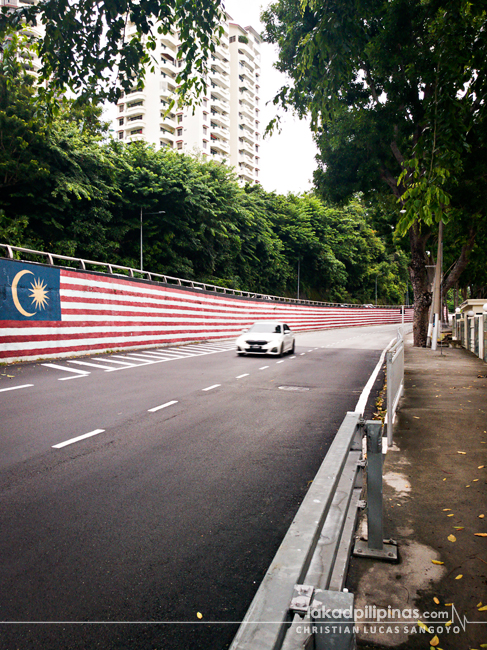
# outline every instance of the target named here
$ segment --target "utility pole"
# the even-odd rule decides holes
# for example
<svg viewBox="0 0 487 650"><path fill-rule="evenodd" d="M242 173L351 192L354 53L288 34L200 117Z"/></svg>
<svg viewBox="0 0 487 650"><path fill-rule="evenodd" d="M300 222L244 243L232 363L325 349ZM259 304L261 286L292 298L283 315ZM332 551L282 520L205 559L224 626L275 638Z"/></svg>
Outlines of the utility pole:
<svg viewBox="0 0 487 650"><path fill-rule="evenodd" d="M432 350L436 350L441 327L441 310L442 260L443 238L443 223L441 220L439 224L437 257L436 266L433 299L433 328L431 346Z"/></svg>
<svg viewBox="0 0 487 650"><path fill-rule="evenodd" d="M299 301L300 295L300 257L298 257L298 263L297 282L297 298Z"/></svg>

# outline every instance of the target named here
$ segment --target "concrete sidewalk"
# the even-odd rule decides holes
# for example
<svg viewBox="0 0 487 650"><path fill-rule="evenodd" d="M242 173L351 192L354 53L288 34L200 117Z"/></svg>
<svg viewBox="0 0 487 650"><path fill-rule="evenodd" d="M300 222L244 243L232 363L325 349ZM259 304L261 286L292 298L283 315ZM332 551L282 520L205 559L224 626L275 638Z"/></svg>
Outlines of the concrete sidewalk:
<svg viewBox="0 0 487 650"><path fill-rule="evenodd" d="M449 348L435 351L412 347L411 337L407 337L405 354L405 392L400 404L395 426L394 445L386 454L384 468L384 535L399 542L400 563L392 564L352 557L347 586L356 595L355 606L368 622L362 624L358 640L358 648L379 648L465 650L487 648L487 365L466 350ZM386 610L389 606L401 612L381 613L382 623L378 623L373 606ZM417 624L418 620L429 627L429 631Z"/></svg>

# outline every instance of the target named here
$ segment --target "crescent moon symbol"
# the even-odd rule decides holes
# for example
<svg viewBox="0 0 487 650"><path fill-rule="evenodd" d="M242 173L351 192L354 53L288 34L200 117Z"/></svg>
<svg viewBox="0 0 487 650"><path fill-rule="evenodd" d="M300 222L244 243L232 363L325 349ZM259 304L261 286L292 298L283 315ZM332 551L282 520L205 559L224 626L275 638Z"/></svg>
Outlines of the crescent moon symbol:
<svg viewBox="0 0 487 650"><path fill-rule="evenodd" d="M16 274L12 283L11 290L12 288L12 296L15 306L19 312L25 316L30 317L36 314L34 313L30 313L23 309L22 305L21 305L18 297L17 288L18 283L21 277L26 274L34 274L28 270L23 270Z"/></svg>

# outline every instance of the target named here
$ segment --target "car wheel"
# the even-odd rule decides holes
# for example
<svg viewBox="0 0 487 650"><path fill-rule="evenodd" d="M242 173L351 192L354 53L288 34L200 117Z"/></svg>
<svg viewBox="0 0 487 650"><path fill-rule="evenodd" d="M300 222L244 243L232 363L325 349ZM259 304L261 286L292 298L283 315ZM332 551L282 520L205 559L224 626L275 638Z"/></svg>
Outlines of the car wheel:
<svg viewBox="0 0 487 650"><path fill-rule="evenodd" d="M290 350L290 354L294 354L295 352L295 340L293 340L292 346Z"/></svg>
<svg viewBox="0 0 487 650"><path fill-rule="evenodd" d="M245 353L241 352L237 352L237 356L244 356Z"/></svg>
<svg viewBox="0 0 487 650"><path fill-rule="evenodd" d="M281 344L281 346L278 356L281 357L283 356L284 352L284 344Z"/></svg>

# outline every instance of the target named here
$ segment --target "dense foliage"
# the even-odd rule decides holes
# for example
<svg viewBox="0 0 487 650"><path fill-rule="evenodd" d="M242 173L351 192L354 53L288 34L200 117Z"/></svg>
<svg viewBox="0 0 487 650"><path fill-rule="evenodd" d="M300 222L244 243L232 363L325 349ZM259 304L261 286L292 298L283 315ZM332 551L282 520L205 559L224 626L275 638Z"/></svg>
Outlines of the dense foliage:
<svg viewBox="0 0 487 650"><path fill-rule="evenodd" d="M221 8L219 3L212 0L124 0L81 0L71 3L61 0L38 0L18 6L3 7L0 16L0 36L25 24L41 27L43 37L38 44L38 52L42 59L42 76L51 89L64 91L67 86L79 97L92 99L106 97L114 99L120 91L116 81L127 91L137 82L142 82L145 66L155 63L151 56L158 35L178 30L180 43L178 56L184 63L177 80L181 85L181 95L190 98L199 95L203 87L202 76L205 72L207 55L214 50L216 41L222 33L219 24Z"/></svg>
<svg viewBox="0 0 487 650"><path fill-rule="evenodd" d="M439 220L444 222L449 272L444 284L444 291L458 283L470 257L474 259L486 237L485 202L486 191L487 79L485 72L487 48L486 3L459 0L277 0L263 14L267 40L279 47L278 68L289 75L290 83L280 91L274 102L312 117L320 153L319 168L315 176L318 191L326 200L345 201L359 191L376 203L387 204L396 232L408 234L410 245L409 271L414 290L415 312L415 343L425 344L428 309L432 301L425 267L432 262L426 249L434 249Z"/></svg>

